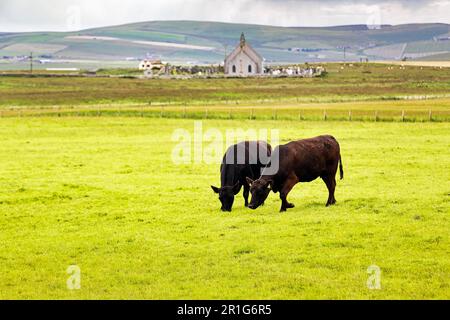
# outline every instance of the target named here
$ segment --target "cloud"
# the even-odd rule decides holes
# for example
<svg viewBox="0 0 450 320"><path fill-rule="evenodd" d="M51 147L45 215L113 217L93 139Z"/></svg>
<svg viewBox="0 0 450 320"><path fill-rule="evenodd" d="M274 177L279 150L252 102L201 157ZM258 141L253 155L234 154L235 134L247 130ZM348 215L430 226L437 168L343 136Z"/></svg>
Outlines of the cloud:
<svg viewBox="0 0 450 320"><path fill-rule="evenodd" d="M61 0L57 1L39 0L0 0L0 31L17 31L54 30L63 31L141 21L156 20L198 20L266 24L285 26L313 26L355 24L364 24L372 19L374 14L379 15L382 24L394 24L418 22L450 22L450 0L392 0L363 0L359 1L347 0L323 0L319 1L307 0L150 0Z"/></svg>

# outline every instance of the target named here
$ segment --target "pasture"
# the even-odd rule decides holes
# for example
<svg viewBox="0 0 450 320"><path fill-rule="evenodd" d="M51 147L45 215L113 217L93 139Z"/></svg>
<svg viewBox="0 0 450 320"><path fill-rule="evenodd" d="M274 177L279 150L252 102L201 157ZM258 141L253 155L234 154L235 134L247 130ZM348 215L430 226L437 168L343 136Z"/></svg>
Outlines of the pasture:
<svg viewBox="0 0 450 320"><path fill-rule="evenodd" d="M192 133L194 120L185 119L75 116L61 117L0 118L0 244L0 299L45 299L401 299L450 299L450 215L450 135L448 122L405 123L373 122L265 120L203 120L204 129L279 129L282 142L326 133L334 135L341 144L346 179L337 183L337 206L325 208L327 193L325 185L320 181L296 186L289 198L297 207L280 215L278 195L271 194L265 206L255 211L244 209L241 194L237 199L232 213L223 213L210 185L219 183L219 165L206 163L177 165L170 160L175 143L171 139L174 130L181 127ZM72 264L81 268L81 290L67 290L67 268ZM366 284L370 265L381 267L381 290L369 290ZM33 97L23 95L11 100L16 103L26 98L29 105ZM3 87L9 80L1 79Z"/></svg>
<svg viewBox="0 0 450 320"><path fill-rule="evenodd" d="M444 106L449 109L450 68L408 66L404 67L379 64L346 64L330 63L325 65L328 75L317 78L267 78L245 79L156 79L148 80L132 78L137 75L129 70L110 70L98 72L102 77L82 77L76 73L69 77L57 73L52 75L47 72L37 72L33 77L27 77L25 72L8 72L9 76L0 77L0 108L39 109L64 106L77 109L81 107L100 108L107 108L112 105L126 107L131 105L148 106L232 106L251 105L258 106L262 104L271 107L275 104L294 103L351 103L359 101L392 101L422 99L446 99ZM122 71L125 78L108 77L109 74L119 75Z"/></svg>
<svg viewBox="0 0 450 320"><path fill-rule="evenodd" d="M148 80L133 78L124 70L104 70L95 78L40 72L31 77L22 72L10 72L0 79L0 299L401 299L450 299L450 152L450 68L377 64L326 64L328 74L321 78ZM172 161L172 152L177 143L171 140L175 130L184 129L193 134L195 121L201 121L204 131L215 128L224 135L228 129L279 129L281 143L323 134L333 134L341 144L345 179L338 182L336 193L337 205L326 209L327 190L322 180L296 186L288 198L297 207L281 215L278 194L271 194L265 206L254 211L244 208L242 195L238 195L232 213L221 213L219 201L209 186L220 184L219 163L197 163L177 164ZM67 267L77 265L81 271L81 290L67 290ZM373 264L381 268L381 291L367 288L368 268Z"/></svg>

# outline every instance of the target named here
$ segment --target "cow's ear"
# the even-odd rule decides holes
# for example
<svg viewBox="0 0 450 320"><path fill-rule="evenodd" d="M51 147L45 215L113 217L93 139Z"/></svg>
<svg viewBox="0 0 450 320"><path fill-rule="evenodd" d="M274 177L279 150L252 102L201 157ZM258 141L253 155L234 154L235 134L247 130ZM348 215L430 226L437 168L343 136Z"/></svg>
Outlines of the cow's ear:
<svg viewBox="0 0 450 320"><path fill-rule="evenodd" d="M220 189L214 186L211 186L212 189L215 193L219 193Z"/></svg>
<svg viewBox="0 0 450 320"><path fill-rule="evenodd" d="M251 186L253 184L254 180L250 179L252 178L246 177L246 179L247 183Z"/></svg>

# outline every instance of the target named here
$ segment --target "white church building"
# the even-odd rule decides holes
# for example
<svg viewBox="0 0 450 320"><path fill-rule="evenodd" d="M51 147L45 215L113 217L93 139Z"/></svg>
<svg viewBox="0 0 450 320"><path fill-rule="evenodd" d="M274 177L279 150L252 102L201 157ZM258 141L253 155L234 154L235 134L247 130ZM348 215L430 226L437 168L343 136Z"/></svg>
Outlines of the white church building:
<svg viewBox="0 0 450 320"><path fill-rule="evenodd" d="M246 41L244 34L242 32L240 43L226 58L224 64L224 69L225 75L234 76L248 76L261 75L264 73L263 64L263 59Z"/></svg>

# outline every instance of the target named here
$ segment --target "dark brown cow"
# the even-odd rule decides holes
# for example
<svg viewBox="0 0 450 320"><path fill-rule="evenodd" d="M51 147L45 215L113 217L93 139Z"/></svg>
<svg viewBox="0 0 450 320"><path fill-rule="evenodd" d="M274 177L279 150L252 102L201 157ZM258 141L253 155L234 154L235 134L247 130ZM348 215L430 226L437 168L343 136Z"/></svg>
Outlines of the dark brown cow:
<svg viewBox="0 0 450 320"><path fill-rule="evenodd" d="M254 181L250 178L246 178L251 187L250 190L252 197L249 208L254 209L258 208L266 199L271 190L275 193L280 192L280 198L282 202L281 208L281 212L285 211L289 208L293 208L294 204L288 203L287 198L288 194L297 183L302 182L311 182L319 177L323 179L329 191L327 206L334 205L336 201L334 196L336 184L335 177L339 163L340 171L340 177L342 180L344 175L340 151L340 146L334 137L330 136L319 136L319 137L291 142L287 144L278 147L273 151L271 162L278 160L279 166L278 171L274 174L267 174L265 169L262 175L258 180Z"/></svg>

